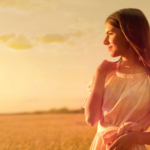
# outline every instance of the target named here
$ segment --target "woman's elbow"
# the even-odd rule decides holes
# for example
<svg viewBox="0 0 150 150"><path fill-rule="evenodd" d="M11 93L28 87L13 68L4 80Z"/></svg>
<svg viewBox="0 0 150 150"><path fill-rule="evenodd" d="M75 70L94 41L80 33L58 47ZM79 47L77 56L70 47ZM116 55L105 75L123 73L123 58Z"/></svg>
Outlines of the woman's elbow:
<svg viewBox="0 0 150 150"><path fill-rule="evenodd" d="M93 127L93 126L98 122L92 119L93 118L89 119L91 118L86 118L86 122L88 125Z"/></svg>

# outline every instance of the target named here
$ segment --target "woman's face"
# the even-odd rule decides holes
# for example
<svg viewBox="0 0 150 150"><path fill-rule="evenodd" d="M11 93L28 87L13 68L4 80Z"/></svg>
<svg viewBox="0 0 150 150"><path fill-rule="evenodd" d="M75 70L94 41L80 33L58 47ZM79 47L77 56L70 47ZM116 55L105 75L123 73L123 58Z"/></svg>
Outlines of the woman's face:
<svg viewBox="0 0 150 150"><path fill-rule="evenodd" d="M107 45L107 47L113 46L108 50L109 52L111 57L124 56L126 56L128 52L129 46L129 44L124 36L122 32L119 28L114 27L110 24L106 22L105 27L105 32L106 36L103 42L104 45Z"/></svg>

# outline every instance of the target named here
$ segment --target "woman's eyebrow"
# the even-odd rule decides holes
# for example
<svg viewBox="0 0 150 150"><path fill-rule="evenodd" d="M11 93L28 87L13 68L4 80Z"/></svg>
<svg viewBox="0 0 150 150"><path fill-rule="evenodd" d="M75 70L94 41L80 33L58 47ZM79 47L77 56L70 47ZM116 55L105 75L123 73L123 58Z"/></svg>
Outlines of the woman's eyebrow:
<svg viewBox="0 0 150 150"><path fill-rule="evenodd" d="M105 32L105 34L109 32L110 31L114 31L112 30L107 30L109 31Z"/></svg>

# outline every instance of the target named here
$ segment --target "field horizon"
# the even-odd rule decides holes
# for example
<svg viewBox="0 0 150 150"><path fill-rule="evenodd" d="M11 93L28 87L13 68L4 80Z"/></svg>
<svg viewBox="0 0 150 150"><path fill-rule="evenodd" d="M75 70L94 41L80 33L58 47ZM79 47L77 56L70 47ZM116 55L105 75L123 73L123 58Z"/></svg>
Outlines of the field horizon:
<svg viewBox="0 0 150 150"><path fill-rule="evenodd" d="M47 110L43 110L29 111L20 112L10 113L0 113L0 115L19 115L34 114L63 114L76 113L74 114L79 113L84 113L84 108L80 107L82 108L74 109L70 109L66 107L61 107L63 108L54 108Z"/></svg>

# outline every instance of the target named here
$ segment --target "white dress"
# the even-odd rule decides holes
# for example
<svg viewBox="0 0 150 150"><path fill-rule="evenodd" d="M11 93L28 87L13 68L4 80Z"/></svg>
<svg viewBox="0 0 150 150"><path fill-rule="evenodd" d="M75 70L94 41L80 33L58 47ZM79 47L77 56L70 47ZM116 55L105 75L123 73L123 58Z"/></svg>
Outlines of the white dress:
<svg viewBox="0 0 150 150"><path fill-rule="evenodd" d="M96 134L91 145L90 150L106 150L108 145L109 144L110 144L117 138L121 135L128 132L137 131L145 131L149 128L150 124L150 84L148 79L148 75L145 72L137 74L128 74L122 73L117 70L115 71L114 71L112 75L105 83L104 94L103 98L102 113L101 118L98 123L97 133ZM146 150L146 149L145 145L136 145L131 149L134 150ZM88 86L88 90L90 95L90 93L92 88L94 78ZM83 107L85 107L89 94L83 103Z"/></svg>

